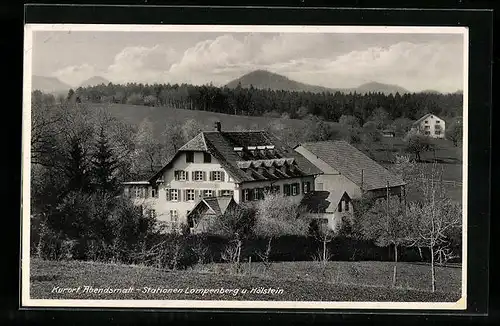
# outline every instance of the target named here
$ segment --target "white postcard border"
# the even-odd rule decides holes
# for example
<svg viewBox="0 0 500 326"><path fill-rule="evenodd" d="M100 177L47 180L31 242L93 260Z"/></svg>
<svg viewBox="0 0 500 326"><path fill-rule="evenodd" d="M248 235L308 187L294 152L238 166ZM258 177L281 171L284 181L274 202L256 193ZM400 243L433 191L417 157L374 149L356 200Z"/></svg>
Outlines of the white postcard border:
<svg viewBox="0 0 500 326"><path fill-rule="evenodd" d="M445 310L466 310L467 288L467 193L468 123L468 27L388 26L336 26L226 25L128 25L96 24L25 24L24 55L23 104L22 169L22 196L21 209L22 219L21 232L22 236L21 257L21 307L55 307L142 308L195 308L276 309L344 309ZM134 32L245 32L268 33L399 33L426 34L462 34L464 49L463 114L463 150L462 183L463 230L462 261L462 297L456 302L336 302L314 301L246 301L212 300L69 300L47 299L30 299L30 200L31 150L30 146L31 130L31 104L32 52L32 38L35 31L59 31Z"/></svg>

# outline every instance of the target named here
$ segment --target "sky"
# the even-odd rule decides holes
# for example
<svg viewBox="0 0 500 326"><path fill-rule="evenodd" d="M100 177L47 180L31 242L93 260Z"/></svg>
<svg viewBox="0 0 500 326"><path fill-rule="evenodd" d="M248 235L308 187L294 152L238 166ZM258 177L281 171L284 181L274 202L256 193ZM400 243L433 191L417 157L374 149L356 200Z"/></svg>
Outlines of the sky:
<svg viewBox="0 0 500 326"><path fill-rule="evenodd" d="M187 83L198 84L212 83L219 86L256 69L263 69L286 76L300 82L334 88L349 88L373 81L401 86L411 91L432 90L444 92L452 92L463 88L463 34L408 34L404 33L384 34L318 33L174 32L141 32L35 31L33 37L32 71L34 75L56 77L73 87L93 76L101 76L115 83L137 82L148 83Z"/></svg>

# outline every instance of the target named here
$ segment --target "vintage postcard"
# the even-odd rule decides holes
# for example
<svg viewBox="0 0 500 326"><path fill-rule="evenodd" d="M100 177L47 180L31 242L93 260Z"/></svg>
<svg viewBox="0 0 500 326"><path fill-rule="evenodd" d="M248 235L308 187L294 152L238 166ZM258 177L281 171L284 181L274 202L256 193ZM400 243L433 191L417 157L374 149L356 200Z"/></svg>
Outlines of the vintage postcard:
<svg viewBox="0 0 500 326"><path fill-rule="evenodd" d="M383 309L466 310L467 297L467 199L468 31L465 27L149 25L29 24L25 26L22 197L22 307L75 307Z"/></svg>

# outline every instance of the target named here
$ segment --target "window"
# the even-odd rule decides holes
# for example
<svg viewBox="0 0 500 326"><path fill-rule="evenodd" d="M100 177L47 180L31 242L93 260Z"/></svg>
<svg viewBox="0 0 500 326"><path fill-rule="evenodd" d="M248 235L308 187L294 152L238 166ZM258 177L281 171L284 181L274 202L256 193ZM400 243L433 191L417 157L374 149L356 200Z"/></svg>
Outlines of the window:
<svg viewBox="0 0 500 326"><path fill-rule="evenodd" d="M153 209L149 209L148 212L148 217L151 218L156 218L156 211Z"/></svg>
<svg viewBox="0 0 500 326"><path fill-rule="evenodd" d="M179 220L178 219L178 214L177 210L170 210L170 218L171 228L173 229L177 229L179 225L178 224Z"/></svg>
<svg viewBox="0 0 500 326"><path fill-rule="evenodd" d="M244 189L243 192L243 200L246 201L254 200L255 194L255 193L254 189Z"/></svg>
<svg viewBox="0 0 500 326"><path fill-rule="evenodd" d="M166 193L170 195L167 195L167 200L174 201L178 201L179 199L179 190L177 189L168 189Z"/></svg>
<svg viewBox="0 0 500 326"><path fill-rule="evenodd" d="M428 124L428 120L425 120L425 124Z"/></svg>
<svg viewBox="0 0 500 326"><path fill-rule="evenodd" d="M194 201L195 199L195 190L193 189L189 189L185 190L186 194L185 195L186 201Z"/></svg>
<svg viewBox="0 0 500 326"><path fill-rule="evenodd" d="M303 193L305 194L309 192L310 190L310 182L303 182Z"/></svg>
<svg viewBox="0 0 500 326"><path fill-rule="evenodd" d="M430 129L430 126L424 126L426 127L423 129L428 130Z"/></svg>
<svg viewBox="0 0 500 326"><path fill-rule="evenodd" d="M194 177L193 178L194 181L203 181L204 179L204 172L202 171L194 171L193 174Z"/></svg>
<svg viewBox="0 0 500 326"><path fill-rule="evenodd" d="M259 200L264 199L264 188L258 188L254 189L254 200Z"/></svg>
<svg viewBox="0 0 500 326"><path fill-rule="evenodd" d="M439 124L440 122L440 120L436 120L436 124Z"/></svg>
<svg viewBox="0 0 500 326"><path fill-rule="evenodd" d="M441 131L439 130L435 130L435 135L440 135L441 133Z"/></svg>
<svg viewBox="0 0 500 326"><path fill-rule="evenodd" d="M210 173L210 177L211 181L224 181L225 177L225 173L222 171L213 171Z"/></svg>
<svg viewBox="0 0 500 326"><path fill-rule="evenodd" d="M338 204L338 212L342 212L342 199Z"/></svg>
<svg viewBox="0 0 500 326"><path fill-rule="evenodd" d="M441 125L435 125L435 130L441 130Z"/></svg>
<svg viewBox="0 0 500 326"><path fill-rule="evenodd" d="M349 201L346 200L344 201L345 205L345 211L348 212L349 210Z"/></svg>
<svg viewBox="0 0 500 326"><path fill-rule="evenodd" d="M291 186L287 184L285 184L284 186L283 184L284 190L284 195L286 196L290 196L291 194Z"/></svg>
<svg viewBox="0 0 500 326"><path fill-rule="evenodd" d="M291 185L291 188L292 196L295 196L300 194L299 183L295 183Z"/></svg>
<svg viewBox="0 0 500 326"><path fill-rule="evenodd" d="M426 135L430 135L430 132L429 131L425 131L424 134Z"/></svg>
<svg viewBox="0 0 500 326"><path fill-rule="evenodd" d="M186 163L193 163L194 161L194 153L192 152L186 152Z"/></svg>
<svg viewBox="0 0 500 326"><path fill-rule="evenodd" d="M157 198L158 198L158 190L156 188L152 188L152 197Z"/></svg>
<svg viewBox="0 0 500 326"><path fill-rule="evenodd" d="M211 155L208 153L203 153L204 164L205 163L211 163Z"/></svg>
<svg viewBox="0 0 500 326"><path fill-rule="evenodd" d="M204 190L203 192L203 196L206 197L213 197L213 192L214 194L213 190Z"/></svg>
<svg viewBox="0 0 500 326"><path fill-rule="evenodd" d="M141 198L142 196L143 198L143 189L140 187L135 187L135 197Z"/></svg>
<svg viewBox="0 0 500 326"><path fill-rule="evenodd" d="M187 172L182 170L176 170L178 171L174 171L174 179L177 181L186 181L187 179Z"/></svg>
<svg viewBox="0 0 500 326"><path fill-rule="evenodd" d="M279 186L281 185L276 185L271 187L271 192L275 194L280 194L281 187Z"/></svg>
<svg viewBox="0 0 500 326"><path fill-rule="evenodd" d="M220 190L220 196L233 196L234 192L233 190Z"/></svg>

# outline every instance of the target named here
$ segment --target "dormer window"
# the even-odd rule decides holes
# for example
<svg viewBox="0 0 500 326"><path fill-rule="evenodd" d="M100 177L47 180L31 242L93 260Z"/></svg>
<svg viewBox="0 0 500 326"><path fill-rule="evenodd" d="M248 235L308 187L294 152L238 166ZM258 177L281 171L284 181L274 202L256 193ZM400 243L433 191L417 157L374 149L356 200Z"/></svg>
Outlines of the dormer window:
<svg viewBox="0 0 500 326"><path fill-rule="evenodd" d="M194 153L192 152L186 152L186 163L193 163L194 161Z"/></svg>
<svg viewBox="0 0 500 326"><path fill-rule="evenodd" d="M204 163L211 163L211 158L212 158L210 154L208 153L203 153L204 161Z"/></svg>
<svg viewBox="0 0 500 326"><path fill-rule="evenodd" d="M428 124L428 120L425 120L425 124Z"/></svg>

